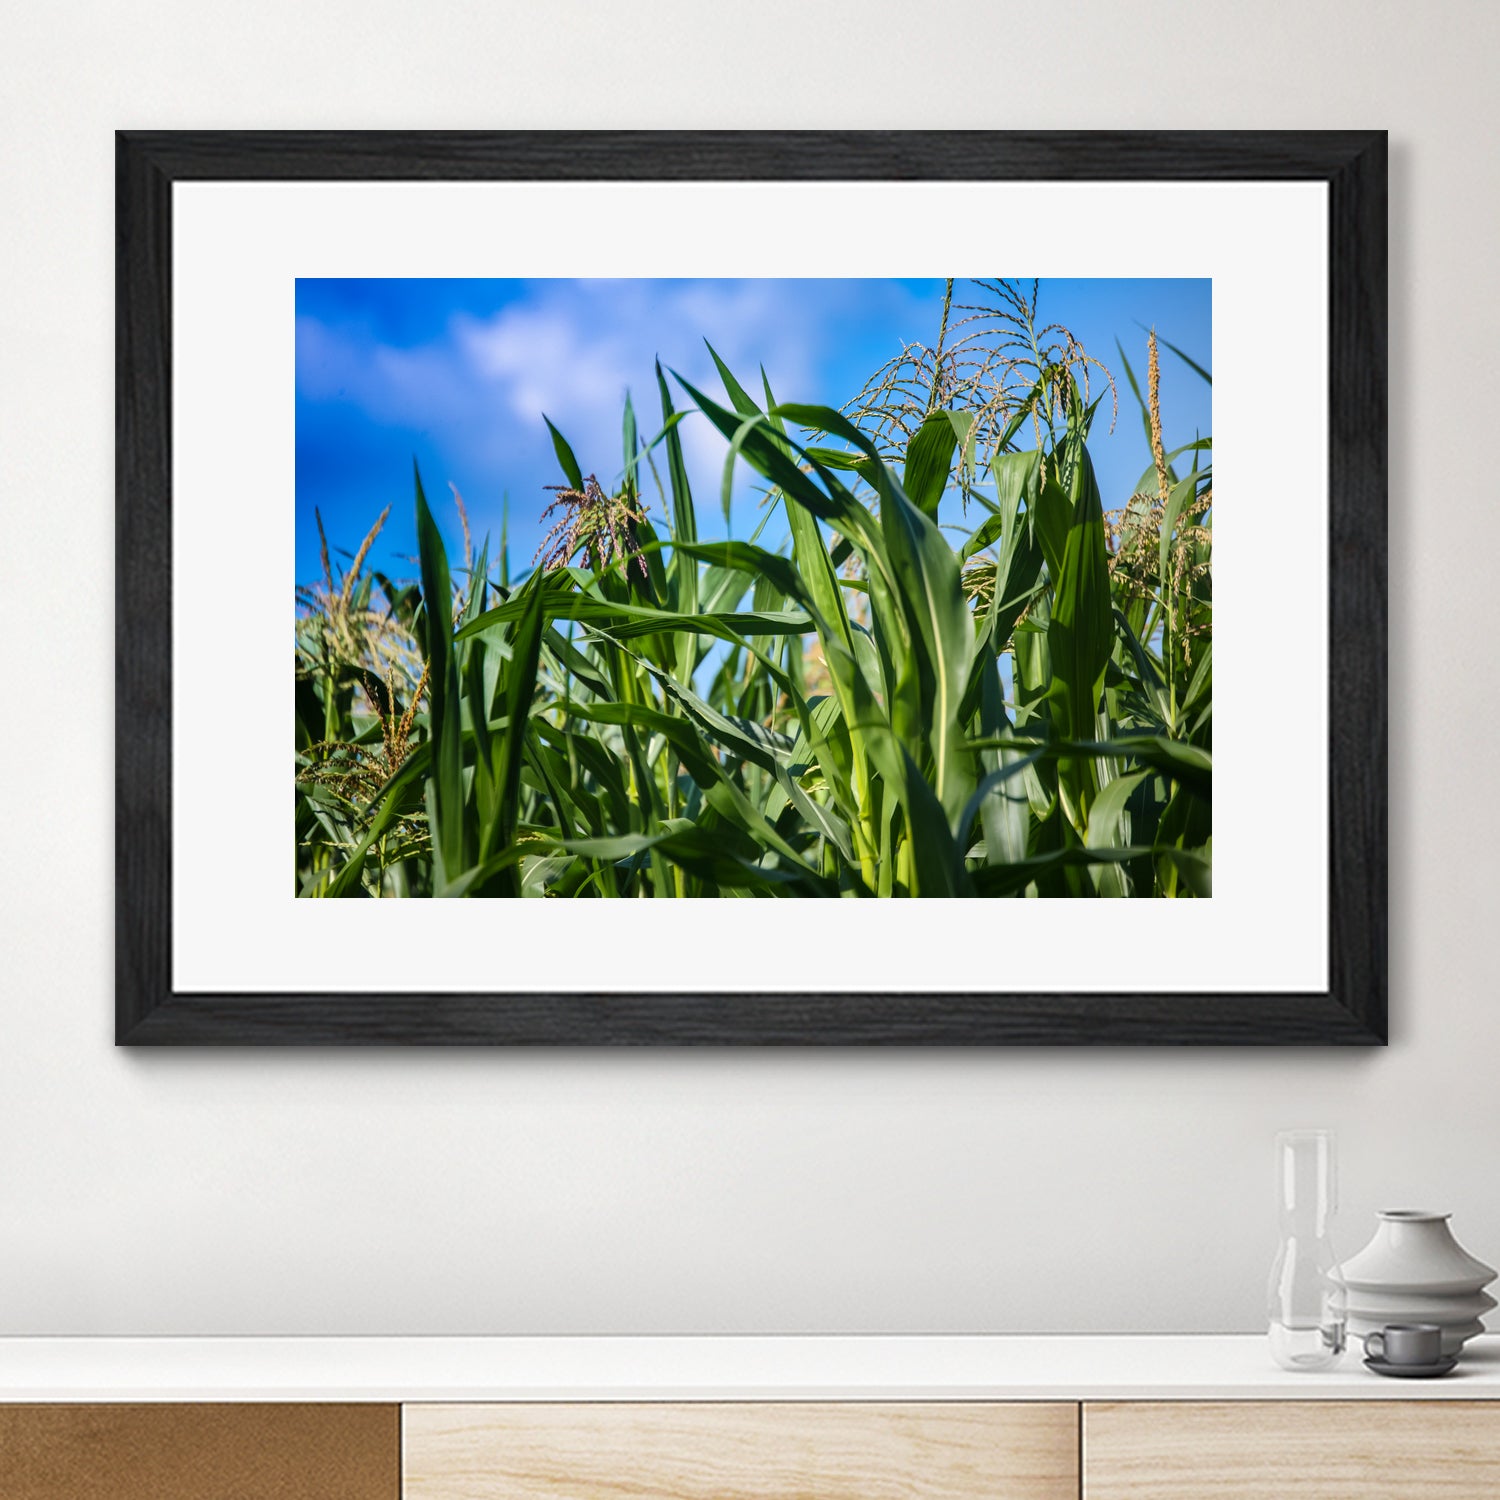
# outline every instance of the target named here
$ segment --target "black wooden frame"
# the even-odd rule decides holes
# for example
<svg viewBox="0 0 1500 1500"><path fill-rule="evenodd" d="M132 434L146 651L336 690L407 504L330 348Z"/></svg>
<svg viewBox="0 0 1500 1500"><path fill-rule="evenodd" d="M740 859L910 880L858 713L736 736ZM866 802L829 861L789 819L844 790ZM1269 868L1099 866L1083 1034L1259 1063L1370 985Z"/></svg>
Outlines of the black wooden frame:
<svg viewBox="0 0 1500 1500"><path fill-rule="evenodd" d="M1387 1036L1387 145L1385 132L125 132L116 135L116 489L116 1042L127 1044L1380 1044ZM242 996L174 993L171 982L171 185L182 180L528 179L835 179L1312 180L1329 184L1330 524L1330 986L1305 994L626 995L326 994Z"/></svg>

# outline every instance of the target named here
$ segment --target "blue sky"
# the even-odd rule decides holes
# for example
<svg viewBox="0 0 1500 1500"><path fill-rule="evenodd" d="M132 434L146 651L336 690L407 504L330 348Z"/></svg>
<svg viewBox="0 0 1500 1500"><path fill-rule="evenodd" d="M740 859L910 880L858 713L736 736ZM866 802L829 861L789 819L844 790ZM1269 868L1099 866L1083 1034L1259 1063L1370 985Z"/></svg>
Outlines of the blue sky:
<svg viewBox="0 0 1500 1500"><path fill-rule="evenodd" d="M498 536L508 494L512 570L525 569L544 533L539 514L553 497L542 487L562 481L542 413L568 437L583 467L608 487L620 472L622 396L630 390L647 439L661 427L653 358L716 397L723 393L703 341L707 339L752 391L763 363L779 400L842 406L904 342L935 340L943 292L942 280L303 280L297 283L296 392L296 577L308 583L321 574L313 510L320 510L332 547L352 552L385 505L393 507L372 561L400 577L414 576L413 457L454 555L462 549L449 484L462 492L476 539ZM1110 435L1107 396L1090 442L1107 507L1122 504L1151 457L1114 343L1120 338L1144 387L1146 324L1211 370L1211 284L1205 280L1042 280L1037 321L1063 323L1114 372L1120 389L1119 419ZM725 444L700 416L683 423L684 446L703 537L723 535L720 490ZM1169 448L1211 431L1210 388L1164 348L1161 393ZM759 519L751 476L743 471L735 493L732 532L747 537ZM663 513L648 470L642 484L652 515ZM786 534L778 517L761 538L774 548ZM674 403L688 404L674 383Z"/></svg>

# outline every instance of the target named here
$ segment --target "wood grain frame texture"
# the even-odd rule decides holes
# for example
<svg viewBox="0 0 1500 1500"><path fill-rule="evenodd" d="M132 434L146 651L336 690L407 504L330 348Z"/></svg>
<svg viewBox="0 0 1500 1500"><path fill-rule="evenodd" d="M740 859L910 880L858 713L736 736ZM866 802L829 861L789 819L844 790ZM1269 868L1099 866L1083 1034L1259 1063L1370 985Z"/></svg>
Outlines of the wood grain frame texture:
<svg viewBox="0 0 1500 1500"><path fill-rule="evenodd" d="M116 1042L131 1045L600 1045L1384 1044L1387 1036L1387 148L1386 132L120 132L116 136ZM284 179L307 180L915 180L959 180L1317 181L1329 185L1330 418L1329 985L1318 992L1279 995L1106 993L572 995L396 994L221 995L173 992L171 974L171 188L176 181Z"/></svg>

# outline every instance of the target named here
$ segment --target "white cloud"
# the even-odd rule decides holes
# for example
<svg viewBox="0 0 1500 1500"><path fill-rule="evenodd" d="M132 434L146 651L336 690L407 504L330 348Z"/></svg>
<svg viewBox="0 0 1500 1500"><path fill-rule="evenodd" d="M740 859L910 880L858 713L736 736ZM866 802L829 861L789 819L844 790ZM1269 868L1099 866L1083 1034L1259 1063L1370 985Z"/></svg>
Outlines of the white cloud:
<svg viewBox="0 0 1500 1500"><path fill-rule="evenodd" d="M805 287L784 283L707 281L684 284L602 280L586 282L533 283L528 298L483 320L460 314L450 327L450 348L473 386L486 389L522 426L540 431L545 412L567 436L585 470L613 476L623 461L620 430L624 394L631 390L642 435L649 440L660 428L654 360L714 395L721 387L705 342L706 338L757 395L762 360L781 391L806 387L814 377L818 337L816 300ZM700 503L717 509L726 442L702 417L691 417L680 427L688 467ZM674 406L683 406L686 398L668 374Z"/></svg>
<svg viewBox="0 0 1500 1500"><path fill-rule="evenodd" d="M609 485L622 466L621 419L624 392L631 391L642 436L649 441L661 427L654 365L657 358L711 396L722 394L706 339L759 400L762 363L780 399L825 399L818 385L853 294L839 282L598 280L529 282L524 296L487 317L456 313L436 337L408 348L374 341L366 329L298 320L298 389L309 399L351 402L377 423L421 431L440 447L448 472L470 501L509 489L519 502L531 485L551 481L557 472L541 417L545 412L568 438L582 467ZM704 416L692 415L678 428L704 526L719 514L725 442ZM756 518L749 474L740 467L734 532L743 535ZM680 409L690 401L667 373L672 401ZM656 490L648 468L641 477L648 496Z"/></svg>
<svg viewBox="0 0 1500 1500"><path fill-rule="evenodd" d="M703 340L711 341L731 366L742 366L748 383L764 360L784 387L807 383L812 374L813 309L786 283L708 281L680 284L633 281L534 283L530 298L483 320L461 315L452 325L453 342L477 378L494 384L518 419L538 427L544 410L556 421L594 426L606 417L617 431L623 393L630 387L641 414L657 410L653 362L656 358L694 380L717 382Z"/></svg>
<svg viewBox="0 0 1500 1500"><path fill-rule="evenodd" d="M632 374L626 349L615 331L581 325L579 318L564 307L529 304L510 307L483 322L465 314L454 318L451 331L455 348L477 379L497 387L513 415L530 426L541 427L544 411L561 421L574 411L596 412L601 406L618 407Z"/></svg>

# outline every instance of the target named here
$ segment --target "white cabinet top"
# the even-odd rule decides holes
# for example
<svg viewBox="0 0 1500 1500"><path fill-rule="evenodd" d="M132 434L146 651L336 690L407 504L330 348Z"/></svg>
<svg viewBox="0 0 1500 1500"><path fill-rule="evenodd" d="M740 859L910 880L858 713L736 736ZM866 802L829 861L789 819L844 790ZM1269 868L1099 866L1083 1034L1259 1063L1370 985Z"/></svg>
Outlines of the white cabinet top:
<svg viewBox="0 0 1500 1500"><path fill-rule="evenodd" d="M1435 1380L1386 1379L1367 1371L1352 1348L1337 1371L1292 1375L1274 1366L1264 1337L1254 1336L879 1336L193 1338L0 1338L0 1402L319 1400L400 1401L770 1400L1500 1399L1500 1335L1474 1339L1454 1373Z"/></svg>

